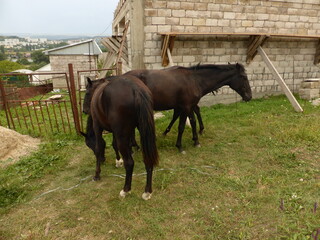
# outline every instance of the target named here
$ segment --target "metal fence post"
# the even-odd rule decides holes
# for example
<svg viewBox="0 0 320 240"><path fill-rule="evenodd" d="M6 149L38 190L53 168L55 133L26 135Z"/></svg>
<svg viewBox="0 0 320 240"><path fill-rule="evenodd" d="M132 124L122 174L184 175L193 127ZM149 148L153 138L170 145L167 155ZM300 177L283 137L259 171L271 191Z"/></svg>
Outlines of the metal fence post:
<svg viewBox="0 0 320 240"><path fill-rule="evenodd" d="M0 79L0 90L1 96L3 103L4 110L6 115L7 123L9 127L10 129L11 127L10 122L8 114L8 108L7 104L6 95L3 83L2 84L2 79Z"/></svg>
<svg viewBox="0 0 320 240"><path fill-rule="evenodd" d="M72 108L74 121L76 130L79 135L80 133L80 127L79 114L77 106L76 93L75 82L73 68L73 66L70 62L68 65L69 74L70 86L69 92L70 90L70 95Z"/></svg>

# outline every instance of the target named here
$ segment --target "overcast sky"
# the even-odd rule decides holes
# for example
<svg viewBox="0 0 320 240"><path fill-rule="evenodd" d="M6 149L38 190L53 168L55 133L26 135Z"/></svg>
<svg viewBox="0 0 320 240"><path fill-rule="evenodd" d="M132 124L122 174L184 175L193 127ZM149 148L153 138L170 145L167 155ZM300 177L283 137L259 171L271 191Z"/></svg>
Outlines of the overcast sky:
<svg viewBox="0 0 320 240"><path fill-rule="evenodd" d="M23 34L28 33L34 34L67 35L111 35L112 31L112 26L113 14L119 0L0 0L0 35L3 35L7 33L19 33Z"/></svg>

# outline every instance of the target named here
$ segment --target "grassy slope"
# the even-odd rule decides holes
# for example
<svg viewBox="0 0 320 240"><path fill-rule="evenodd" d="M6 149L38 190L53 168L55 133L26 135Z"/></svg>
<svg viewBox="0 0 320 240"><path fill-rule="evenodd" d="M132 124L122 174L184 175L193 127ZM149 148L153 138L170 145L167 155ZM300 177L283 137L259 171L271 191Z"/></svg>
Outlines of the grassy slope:
<svg viewBox="0 0 320 240"><path fill-rule="evenodd" d="M296 113L284 96L229 105L219 105L209 108L201 108L205 126L205 132L200 138L201 148L193 148L190 129L186 128L182 142L188 154L182 156L174 146L177 130L176 124L166 138L161 135L169 121L172 113L167 111L165 119L156 120L157 140L160 157L160 164L154 175L154 191L153 198L146 202L141 199L145 181L144 169L140 151L134 155L136 162L134 173L132 194L122 201L117 197L124 183L122 176L124 170L114 168L114 154L111 148L110 136L107 136L107 163L102 167L101 182L90 181L94 171L94 156L85 146L81 139L64 136L52 140L43 146L40 152L0 172L0 203L2 207L0 219L0 239L248 239L309 239L313 230L320 227L319 219L320 211L312 212L315 202L319 202L320 172L320 153L319 149L320 137L320 108L311 106L309 102L301 102L305 113ZM283 201L283 210L279 209Z"/></svg>

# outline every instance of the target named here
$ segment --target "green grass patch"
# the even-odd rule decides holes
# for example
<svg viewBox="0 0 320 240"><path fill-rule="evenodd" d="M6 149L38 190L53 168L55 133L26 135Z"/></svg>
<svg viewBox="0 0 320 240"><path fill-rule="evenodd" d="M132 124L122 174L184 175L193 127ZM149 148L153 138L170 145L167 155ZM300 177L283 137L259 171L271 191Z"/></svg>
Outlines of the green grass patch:
<svg viewBox="0 0 320 240"><path fill-rule="evenodd" d="M320 171L320 120L320 108L312 106L309 102L299 100L305 112L297 114L283 95L244 103L206 107L201 108L205 129L203 135L199 136L201 147L195 148L192 141L191 129L187 127L183 137L183 146L186 151L185 155L180 154L175 147L177 132L177 123L165 138L162 133L171 119L172 111L164 112L165 118L156 120L157 142L161 162L154 172L153 184L154 192L151 200L144 202L141 198L145 183L144 167L141 152L134 152L135 166L132 187L132 193L123 200L119 199L118 195L124 183L124 169L117 169L114 165L115 155L111 146L111 135L106 135L106 164L102 165L101 180L97 182L92 182L95 166L95 156L85 145L82 137L54 134L45 140L39 151L0 171L0 239L160 239L313 239L311 234L320 227L320 210L316 207L319 203Z"/></svg>

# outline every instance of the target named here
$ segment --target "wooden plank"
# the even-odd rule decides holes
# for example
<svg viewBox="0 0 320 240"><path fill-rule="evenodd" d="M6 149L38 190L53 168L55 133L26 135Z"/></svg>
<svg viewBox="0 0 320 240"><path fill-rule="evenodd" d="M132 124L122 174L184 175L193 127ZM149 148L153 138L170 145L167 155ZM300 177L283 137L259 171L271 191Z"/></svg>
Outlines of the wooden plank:
<svg viewBox="0 0 320 240"><path fill-rule="evenodd" d="M119 48L112 43L109 38L105 38L105 40L104 38L102 42L103 44L103 45L111 51L113 51L117 53L119 50Z"/></svg>
<svg viewBox="0 0 320 240"><path fill-rule="evenodd" d="M247 57L246 62L249 63L251 62L257 53L257 49L258 47L263 45L267 38L267 36L262 35L260 36L251 36L251 41L248 47L247 53Z"/></svg>
<svg viewBox="0 0 320 240"><path fill-rule="evenodd" d="M303 110L295 98L286 84L274 66L270 60L267 55L264 51L260 45L257 49L257 50L266 64L269 69L274 76L292 105L297 112L302 112Z"/></svg>
<svg viewBox="0 0 320 240"><path fill-rule="evenodd" d="M110 37L111 38L107 38L119 49L121 45L121 44L116 38Z"/></svg>
<svg viewBox="0 0 320 240"><path fill-rule="evenodd" d="M120 46L118 55L116 61L116 63L117 65L120 60L122 56L123 48L125 43L126 37L130 22L130 19L126 24L123 32L123 36L122 37Z"/></svg>
<svg viewBox="0 0 320 240"><path fill-rule="evenodd" d="M167 54L169 62L169 65L172 66L174 65L172 58L170 49L168 47L167 52Z"/></svg>
<svg viewBox="0 0 320 240"><path fill-rule="evenodd" d="M317 44L316 51L314 59L314 63L316 66L316 64L320 63L320 39Z"/></svg>
<svg viewBox="0 0 320 240"><path fill-rule="evenodd" d="M166 66L168 65L170 61L169 60L168 50L170 51L170 55L171 57L171 53L172 49L173 49L175 36L173 35L174 36L169 35L165 35L163 39L161 52L162 62L162 66Z"/></svg>
<svg viewBox="0 0 320 240"><path fill-rule="evenodd" d="M240 33L233 32L158 32L158 35L164 35L162 36L169 35L173 35L177 36L182 35L206 35L210 36L221 35L230 35L230 36L234 35L239 36L251 36L253 35L260 36L262 35L272 37L279 37L298 38L313 38L320 39L320 35L310 35L294 34L290 34L270 33L259 33L239 32Z"/></svg>

